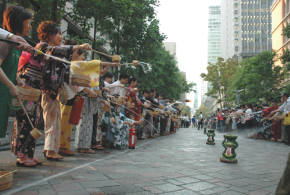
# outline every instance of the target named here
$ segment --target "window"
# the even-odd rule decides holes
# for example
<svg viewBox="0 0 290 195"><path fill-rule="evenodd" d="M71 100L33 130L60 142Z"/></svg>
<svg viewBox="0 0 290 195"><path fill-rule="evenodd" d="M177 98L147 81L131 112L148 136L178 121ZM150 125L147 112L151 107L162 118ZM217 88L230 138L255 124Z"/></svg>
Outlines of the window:
<svg viewBox="0 0 290 195"><path fill-rule="evenodd" d="M238 46L235 46L235 51L238 52Z"/></svg>

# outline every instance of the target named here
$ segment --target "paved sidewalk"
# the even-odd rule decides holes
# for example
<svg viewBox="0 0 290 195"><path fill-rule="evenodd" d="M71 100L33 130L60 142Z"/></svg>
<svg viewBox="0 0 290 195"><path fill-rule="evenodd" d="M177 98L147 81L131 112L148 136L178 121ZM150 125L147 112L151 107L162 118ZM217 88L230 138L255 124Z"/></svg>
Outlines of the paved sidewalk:
<svg viewBox="0 0 290 195"><path fill-rule="evenodd" d="M0 193L1 194L26 194L30 195L39 194L57 194L61 195L88 194L124 194L135 195L166 194L171 195L175 194L186 195L210 194L237 195L245 194L254 195L274 194L276 187L285 167L290 147L281 143L245 138L241 136L237 139L239 146L236 151L238 164L227 164L219 162L223 148L221 144L223 138L221 133L217 133L216 140L216 145L206 145L206 136L203 132L192 128L181 129L175 134L158 138L139 141L135 150L116 150L106 149L91 155L77 153L72 157L68 157L59 162L46 160L41 153L42 147L37 147L36 156L43 161L43 165L36 168L21 168L15 166L16 158L8 151L0 151L0 163L5 170L19 170L14 176L13 187Z"/></svg>

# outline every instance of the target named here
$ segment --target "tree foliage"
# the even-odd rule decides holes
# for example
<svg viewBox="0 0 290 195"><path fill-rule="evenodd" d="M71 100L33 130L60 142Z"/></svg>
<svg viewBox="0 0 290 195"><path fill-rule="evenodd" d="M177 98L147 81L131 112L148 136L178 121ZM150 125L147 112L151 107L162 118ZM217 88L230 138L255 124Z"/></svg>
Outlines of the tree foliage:
<svg viewBox="0 0 290 195"><path fill-rule="evenodd" d="M201 111L204 119L205 118L210 117L212 113L211 112L210 108L206 107L202 105L197 109L195 114L196 118L198 118L200 114Z"/></svg>
<svg viewBox="0 0 290 195"><path fill-rule="evenodd" d="M234 90L238 90L245 89L241 94L241 103L261 103L263 100L260 98L266 99L270 97L277 98L281 96L281 91L283 88L282 84L284 80L287 73L283 68L284 67L276 66L274 68L274 64L276 57L276 53L274 52L264 51L256 56L249 58L245 59L241 62L241 66L237 70L231 80L230 92L229 94L232 101L236 101L236 96Z"/></svg>
<svg viewBox="0 0 290 195"><path fill-rule="evenodd" d="M201 76L204 80L210 82L211 86L210 90L205 94L207 95L216 98L221 105L222 108L222 106L221 101L225 101L222 94L225 94L227 97L228 90L230 83L232 75L235 73L238 66L238 62L236 60L228 59L225 62L223 58L218 58L216 64L213 64L209 63L207 67L207 74L202 72Z"/></svg>
<svg viewBox="0 0 290 195"><path fill-rule="evenodd" d="M36 30L41 21L48 20L53 20L59 23L63 18L67 17L82 29L82 34L78 36L69 36L81 42L90 41L87 38L90 32L96 28L96 41L92 48L97 48L100 46L110 46L112 54L121 54L121 63L126 62L131 62L135 60L148 63L152 65L152 71L145 73L139 65L136 69L125 69L123 66L119 72L126 72L137 77L143 88L155 88L159 92L170 98L179 99L181 93L192 91L194 83L188 83L179 70L177 64L172 55L164 49L162 42L165 40L166 36L160 32L159 26L159 22L156 18L155 8L159 5L159 0L140 0L136 1L126 0L108 0L104 1L98 0L53 0L49 1L31 0L9 0L24 7L32 9L34 13L32 26L34 31ZM33 39L37 40L36 32Z"/></svg>

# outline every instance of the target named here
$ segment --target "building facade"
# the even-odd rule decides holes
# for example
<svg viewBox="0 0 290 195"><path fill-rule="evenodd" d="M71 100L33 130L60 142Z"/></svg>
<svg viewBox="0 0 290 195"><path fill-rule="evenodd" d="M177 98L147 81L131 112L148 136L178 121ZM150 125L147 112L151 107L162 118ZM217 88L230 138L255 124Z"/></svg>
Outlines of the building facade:
<svg viewBox="0 0 290 195"><path fill-rule="evenodd" d="M221 57L221 6L209 6L208 26L208 62L211 63L215 64L217 62L217 58L220 57Z"/></svg>
<svg viewBox="0 0 290 195"><path fill-rule="evenodd" d="M276 51L278 55L281 55L283 50L287 48L290 49L290 42L288 38L283 36L282 34L283 30L290 22L290 0L275 0L272 5L271 7L272 19L272 49ZM275 66L283 66L282 62L278 59L275 63Z"/></svg>
<svg viewBox="0 0 290 195"><path fill-rule="evenodd" d="M252 57L264 51L271 51L272 47L272 37L271 33L272 25L271 13L270 8L274 0L222 0L222 33L222 56L224 59L231 58L236 58L239 62L245 58Z"/></svg>

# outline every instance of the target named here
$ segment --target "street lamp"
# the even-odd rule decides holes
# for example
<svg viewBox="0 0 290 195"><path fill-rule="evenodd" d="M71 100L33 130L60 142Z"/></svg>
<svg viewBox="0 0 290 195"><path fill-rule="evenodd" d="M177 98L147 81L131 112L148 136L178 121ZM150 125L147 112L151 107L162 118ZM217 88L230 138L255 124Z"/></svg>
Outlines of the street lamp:
<svg viewBox="0 0 290 195"><path fill-rule="evenodd" d="M234 90L235 94L236 92L237 104L239 107L240 103L239 105L240 99L240 92L244 91L244 89L240 90Z"/></svg>

